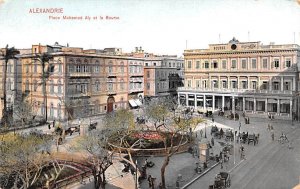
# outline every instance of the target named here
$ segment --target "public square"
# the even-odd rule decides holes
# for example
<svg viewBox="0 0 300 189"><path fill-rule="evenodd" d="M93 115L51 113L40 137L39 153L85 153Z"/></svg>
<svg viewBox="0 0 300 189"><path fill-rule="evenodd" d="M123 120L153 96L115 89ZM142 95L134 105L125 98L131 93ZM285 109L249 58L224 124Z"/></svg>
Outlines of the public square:
<svg viewBox="0 0 300 189"><path fill-rule="evenodd" d="M215 125L226 130L228 127L238 131L239 127L239 122L241 122L240 132L245 132L259 134L259 142L254 147L253 143L247 144L242 144L245 148L245 160L241 160L239 149L241 144L235 143L235 152L229 156L229 162L224 162L222 170L220 163L198 179L196 179L200 174L196 173L195 168L199 158L187 152L174 155L171 159L166 171L166 180L168 188L176 188L176 182L178 179L178 175L182 175L179 181L179 188L195 189L202 188L206 189L214 183L216 174L222 171L229 172L231 179L231 188L236 189L288 189L293 187L300 182L300 141L299 137L300 131L300 125L296 122L292 123L291 121L278 119L270 120L266 118L250 118L250 124L245 124L244 120L236 121L230 120L226 118L215 115L213 124L211 118L207 118L206 130L207 140L211 141L212 136L210 132L211 125ZM109 176L108 180L110 184L106 187L111 189L124 187L124 183L126 183L126 188L131 189L135 188L135 177L129 173L121 173L123 165L116 162L108 171ZM138 159L139 164L142 164L146 158L150 161L154 162L155 166L147 169L147 175L151 174L156 180L157 189L160 178L160 170L164 157L146 157ZM205 123L201 123L195 128L194 135L197 135L199 142L204 140ZM215 139L215 144L210 151L215 155L219 153L222 148L219 142L225 142L224 139ZM292 143L289 149L289 143L282 144L277 141L282 133L286 134L288 139ZM69 188L90 188L92 183L87 180L84 184L76 183ZM271 133L268 129L268 124L273 126L276 139L272 142ZM149 188L147 180L143 180L139 186L143 189ZM141 112L135 111L136 116L141 116ZM201 139L200 132L202 128L203 134ZM232 155L235 154L235 159ZM212 162L209 167L213 165Z"/></svg>

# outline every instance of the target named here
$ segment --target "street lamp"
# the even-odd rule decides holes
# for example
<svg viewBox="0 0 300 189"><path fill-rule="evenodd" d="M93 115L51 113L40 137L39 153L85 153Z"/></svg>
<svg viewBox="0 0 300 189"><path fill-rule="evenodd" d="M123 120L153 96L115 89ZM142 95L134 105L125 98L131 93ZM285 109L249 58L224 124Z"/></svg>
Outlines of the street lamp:
<svg viewBox="0 0 300 189"><path fill-rule="evenodd" d="M204 138L207 138L206 129L207 122L206 124L205 122L205 133Z"/></svg>
<svg viewBox="0 0 300 189"><path fill-rule="evenodd" d="M138 173L137 160L135 162L136 169L135 180L136 181L135 184L135 189L138 189L138 176L137 175Z"/></svg>

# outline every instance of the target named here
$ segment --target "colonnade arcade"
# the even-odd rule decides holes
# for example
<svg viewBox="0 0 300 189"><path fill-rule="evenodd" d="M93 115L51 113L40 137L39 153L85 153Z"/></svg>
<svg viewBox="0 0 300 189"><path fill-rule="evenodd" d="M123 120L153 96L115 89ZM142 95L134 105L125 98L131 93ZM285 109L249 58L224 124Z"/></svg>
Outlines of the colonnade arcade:
<svg viewBox="0 0 300 189"><path fill-rule="evenodd" d="M266 96L267 97L261 96L254 96L235 94L227 94L205 93L178 93L178 104L183 106L192 107L196 110L203 111L203 112L210 111L223 110L221 111L232 110L233 112L238 111L242 111L247 113L251 113L264 114L270 113L283 116L291 116L293 111L292 104L293 106L293 101L292 97Z"/></svg>

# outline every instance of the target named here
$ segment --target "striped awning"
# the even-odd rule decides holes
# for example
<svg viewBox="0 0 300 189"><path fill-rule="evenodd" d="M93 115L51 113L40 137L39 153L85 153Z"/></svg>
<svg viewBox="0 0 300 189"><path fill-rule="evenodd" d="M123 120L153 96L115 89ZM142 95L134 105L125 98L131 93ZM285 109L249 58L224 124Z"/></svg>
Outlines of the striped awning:
<svg viewBox="0 0 300 189"><path fill-rule="evenodd" d="M129 99L129 103L131 107L137 107L138 106L135 101L136 100L131 99L130 101Z"/></svg>

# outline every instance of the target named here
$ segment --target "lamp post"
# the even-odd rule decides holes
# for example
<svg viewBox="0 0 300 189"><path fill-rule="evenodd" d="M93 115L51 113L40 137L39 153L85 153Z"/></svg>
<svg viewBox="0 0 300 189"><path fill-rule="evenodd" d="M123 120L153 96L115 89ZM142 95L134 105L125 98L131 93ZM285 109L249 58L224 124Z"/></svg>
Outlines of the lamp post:
<svg viewBox="0 0 300 189"><path fill-rule="evenodd" d="M137 177L138 172L137 163L137 159L135 162L136 169L135 180L135 189L138 189L138 175Z"/></svg>
<svg viewBox="0 0 300 189"><path fill-rule="evenodd" d="M234 166L236 161L234 160L236 159L235 154L235 139L236 141L235 137L236 137L234 133L234 140L233 144L234 144L233 149L233 153L234 161ZM235 134L235 129L234 132Z"/></svg>
<svg viewBox="0 0 300 189"><path fill-rule="evenodd" d="M206 129L207 122L206 124L205 122L205 133L204 138L207 138Z"/></svg>

